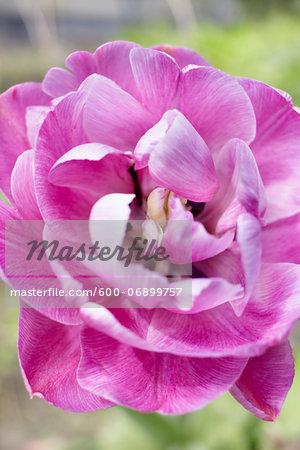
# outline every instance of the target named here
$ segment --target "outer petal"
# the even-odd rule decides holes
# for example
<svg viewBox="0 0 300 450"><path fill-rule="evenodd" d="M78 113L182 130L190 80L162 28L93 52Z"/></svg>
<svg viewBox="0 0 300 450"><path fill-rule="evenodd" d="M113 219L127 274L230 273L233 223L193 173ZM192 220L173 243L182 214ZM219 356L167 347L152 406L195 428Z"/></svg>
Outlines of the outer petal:
<svg viewBox="0 0 300 450"><path fill-rule="evenodd" d="M178 82L180 71L178 66L174 60L166 54L152 49L144 49L133 49L130 54L130 60L135 80L139 91L140 97L143 103L155 116L156 120L159 120L164 112L172 107L177 93Z"/></svg>
<svg viewBox="0 0 300 450"><path fill-rule="evenodd" d="M174 47L170 45L159 45L152 47L155 49L168 54L173 58L174 58L177 63L181 69L186 66L191 64L201 66L210 66L210 64L199 54L195 51L191 49L183 47Z"/></svg>
<svg viewBox="0 0 300 450"><path fill-rule="evenodd" d="M263 261L272 262L288 262L298 264L300 264L300 254L299 250L300 246L300 213L286 218L284 218L270 224L263 228L262 237L262 257Z"/></svg>
<svg viewBox="0 0 300 450"><path fill-rule="evenodd" d="M146 133L139 143L136 149L137 158L145 159L145 155L149 154L149 147L151 151L148 164L150 174L154 180L162 186L170 190L179 196L198 202L210 200L216 192L218 187L213 161L209 150L201 137L183 115L175 110L167 112L159 123Z"/></svg>
<svg viewBox="0 0 300 450"><path fill-rule="evenodd" d="M9 89L0 96L0 145L1 149L0 158L0 186L7 198L11 199L10 192L10 179L11 173L17 158L22 152L30 148L27 136L25 120L26 107L33 105L48 105L50 98L43 93L39 83L24 83L16 86Z"/></svg>
<svg viewBox="0 0 300 450"><path fill-rule="evenodd" d="M19 359L26 386L31 396L37 396L60 408L77 412L83 412L101 409L113 406L112 403L83 389L78 385L76 374L81 354L79 335L80 326L66 326L53 321L30 308L22 307L20 311L19 332Z"/></svg>
<svg viewBox="0 0 300 450"><path fill-rule="evenodd" d="M90 141L97 142L114 147L120 150L133 150L139 140L149 127L153 126L153 120L149 112L133 97L122 89L112 81L100 75L93 74L80 86L80 91L88 93L84 109L83 118L84 128Z"/></svg>
<svg viewBox="0 0 300 450"><path fill-rule="evenodd" d="M140 100L140 96L133 74L129 56L132 49L141 48L141 46L133 42L123 41L117 41L113 42L110 42L103 45L97 49L94 55L97 71L100 74L111 79L116 83L124 90L139 100Z"/></svg>
<svg viewBox="0 0 300 450"><path fill-rule="evenodd" d="M92 329L85 328L82 333L82 343L83 355L79 366L78 377L81 386L116 403L144 412L158 411L162 413L171 414L185 413L202 407L228 390L245 366L246 360L236 358L204 359L177 357L172 355L153 353L137 349L121 343L114 339Z"/></svg>
<svg viewBox="0 0 300 450"><path fill-rule="evenodd" d="M77 90L78 84L76 81L76 77L65 69L54 67L49 70L46 75L43 81L42 86L43 91L48 95L53 98L60 97L65 95L71 91Z"/></svg>
<svg viewBox="0 0 300 450"><path fill-rule="evenodd" d="M199 67L186 70L182 76L181 85L180 109L202 137L211 150L219 150L229 139L236 138L242 139L248 143L253 141L255 136L256 124L255 117L252 105L247 95L235 79L224 73L216 69L209 67Z"/></svg>
<svg viewBox="0 0 300 450"><path fill-rule="evenodd" d="M201 220L208 228L213 230L216 228L218 232L223 232L229 229L235 228L238 216L243 212L248 212L260 220L264 215L266 207L266 202L264 188L255 159L249 147L242 141L238 139L234 139L229 141L222 149L215 161L217 176L220 186L219 190L211 202L205 205L205 208L201 216Z"/></svg>
<svg viewBox="0 0 300 450"><path fill-rule="evenodd" d="M294 324L300 316L300 267L293 264L273 264L271 265L263 265L260 276L251 299L249 301L241 317L237 317L230 306L225 304L199 314L189 315L177 314L162 310L155 310L148 330L147 341L161 350L166 352L184 355L203 357L212 356L238 355L243 356L255 356L261 354L267 347L275 345L283 340L291 330Z"/></svg>
<svg viewBox="0 0 300 450"><path fill-rule="evenodd" d="M292 384L294 376L294 360L290 344L286 341L274 347L269 348L263 355L250 359L240 378L230 390L231 394L247 409L258 417L264 420L273 421L277 420L281 409L287 394Z"/></svg>
<svg viewBox="0 0 300 450"><path fill-rule="evenodd" d="M94 54L83 51L75 52L68 56L66 60L66 65L73 73L79 86L90 74L97 73L109 78L119 85L122 89L139 99L139 95L132 71L129 58L130 51L134 48L141 48L141 46L135 43L126 41L116 41L106 43L97 49Z"/></svg>
<svg viewBox="0 0 300 450"><path fill-rule="evenodd" d="M97 199L102 196L112 192L129 193L134 191L133 181L128 171L132 161L128 154L123 153L111 147L99 144L89 143L73 148L59 159L50 170L48 178L51 183L60 186L72 187L86 191L90 197Z"/></svg>
<svg viewBox="0 0 300 450"><path fill-rule="evenodd" d="M23 219L33 220L34 219L40 220L41 216L37 202L34 185L34 178L33 169L34 171L33 163L34 154L33 150L29 150L22 153L18 158L12 172L11 181L11 190L14 201Z"/></svg>
<svg viewBox="0 0 300 450"><path fill-rule="evenodd" d="M292 105L289 100L276 90L271 87L257 81L242 78L238 80L249 96L253 105L257 121L257 134L255 139L251 146L257 162L266 191L268 203L268 209L266 215L266 221L271 222L283 217L297 213L300 209L299 161L300 141L300 115L294 110Z"/></svg>
<svg viewBox="0 0 300 450"><path fill-rule="evenodd" d="M87 197L82 195L81 191L75 191L65 187L58 187L51 184L48 180L48 175L51 168L59 158L72 148L88 141L84 132L82 124L82 117L86 96L83 92L78 93L72 93L62 99L50 113L46 117L40 130L36 145L35 162L35 183L36 191L41 213L45 220L76 219L83 219L88 218L92 204L87 201Z"/></svg>

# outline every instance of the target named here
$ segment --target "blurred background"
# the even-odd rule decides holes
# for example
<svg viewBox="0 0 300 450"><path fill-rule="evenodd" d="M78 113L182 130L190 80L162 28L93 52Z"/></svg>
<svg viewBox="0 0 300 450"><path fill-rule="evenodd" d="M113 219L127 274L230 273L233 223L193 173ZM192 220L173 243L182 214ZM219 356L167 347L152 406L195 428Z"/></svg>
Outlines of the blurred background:
<svg viewBox="0 0 300 450"><path fill-rule="evenodd" d="M256 78L289 92L294 97L294 103L300 105L300 0L72 0L0 0L0 92L17 83L28 80L40 81L50 66L63 66L65 57L73 50L93 50L107 40L122 39L133 40L145 46L166 43L191 47L199 52L215 66L231 74ZM180 417L162 417L155 414L139 414L117 406L109 410L86 414L76 414L58 410L37 399L30 400L24 387L18 367L16 349L18 311L5 305L4 299L0 301L0 450L7 450L180 450L300 450L300 331L295 329L292 339L296 361L296 377L278 422L274 424L260 421L247 412L227 394L203 410Z"/></svg>

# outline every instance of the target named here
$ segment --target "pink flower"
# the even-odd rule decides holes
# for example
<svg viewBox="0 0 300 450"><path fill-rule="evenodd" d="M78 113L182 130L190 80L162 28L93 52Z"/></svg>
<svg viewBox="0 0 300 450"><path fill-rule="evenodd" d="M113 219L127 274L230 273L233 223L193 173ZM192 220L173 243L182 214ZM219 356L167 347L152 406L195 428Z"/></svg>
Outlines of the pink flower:
<svg viewBox="0 0 300 450"><path fill-rule="evenodd" d="M131 42L112 42L99 47L95 53L75 52L66 59L67 70L54 68L48 72L42 84L26 83L11 88L0 96L1 187L12 206L1 203L1 265L4 273L4 221L10 219L52 220L57 219L128 219L129 214L158 221L159 227L156 231L145 221L146 232L157 233L173 258L180 262L193 261L193 303L189 309L176 305L172 308L53 308L43 299L43 304L24 300L32 308L21 308L19 330L19 359L28 393L41 397L55 406L72 411L90 411L120 404L143 412L157 411L168 414L180 414L201 408L228 390L246 408L263 420L276 420L294 377L294 363L288 336L300 313L300 182L300 116L287 94L258 81L232 77L210 66L202 57L191 50L166 46L145 49ZM192 230L192 255L185 254L184 233L174 232L174 225L179 218L189 222Z"/></svg>

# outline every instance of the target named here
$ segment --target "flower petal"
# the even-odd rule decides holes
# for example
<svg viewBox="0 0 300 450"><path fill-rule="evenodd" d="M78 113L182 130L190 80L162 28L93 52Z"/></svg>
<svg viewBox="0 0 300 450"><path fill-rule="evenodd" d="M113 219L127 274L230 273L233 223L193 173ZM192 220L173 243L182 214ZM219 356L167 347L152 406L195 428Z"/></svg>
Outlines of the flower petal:
<svg viewBox="0 0 300 450"><path fill-rule="evenodd" d="M185 210L179 198L170 198L169 205L171 214L163 236L162 246L166 248L166 252L170 255L170 260L176 264L184 264L198 261L210 258L222 252L229 247L233 240L234 236L234 232L230 231L224 234L220 238L209 233L201 222L194 221L191 213Z"/></svg>
<svg viewBox="0 0 300 450"><path fill-rule="evenodd" d="M176 47L169 45L158 45L153 47L155 49L168 54L170 56L175 59L175 60L181 69L190 64L201 66L210 66L210 64L199 54L195 51L191 49L183 47Z"/></svg>
<svg viewBox="0 0 300 450"><path fill-rule="evenodd" d="M10 190L10 181L11 173L17 158L21 153L31 148L27 138L27 133L25 119L26 107L33 105L48 105L50 98L45 95L42 91L39 83L24 83L10 88L0 96L0 144L1 148L0 161L0 187L8 199L11 199Z"/></svg>
<svg viewBox="0 0 300 450"><path fill-rule="evenodd" d="M55 186L48 181L48 176L49 172L56 161L72 148L88 141L82 126L83 117L83 109L86 99L86 95L82 92L78 92L69 94L61 100L47 116L42 124L36 144L35 157L35 182L36 192L41 213L44 220L87 219L93 202L88 202L86 197L79 191L65 187L61 187Z"/></svg>
<svg viewBox="0 0 300 450"><path fill-rule="evenodd" d="M130 193L134 191L133 182L128 170L132 162L128 154L123 153L111 147L99 144L89 143L74 148L65 153L51 168L48 178L51 183L57 186L63 186L75 188L86 191L91 199L97 200L102 196L112 192L125 193Z"/></svg>
<svg viewBox="0 0 300 450"><path fill-rule="evenodd" d="M268 262L288 262L298 264L300 264L300 255L299 251L300 243L300 213L286 218L283 218L270 224L263 228L262 233L262 260Z"/></svg>
<svg viewBox="0 0 300 450"><path fill-rule="evenodd" d="M133 150L139 140L149 127L153 126L153 120L149 112L133 97L122 89L112 81L100 75L94 74L87 78L80 87L80 91L87 93L86 101L84 106L83 119L84 128L88 137L91 142L97 142L114 147L120 150Z"/></svg>
<svg viewBox="0 0 300 450"><path fill-rule="evenodd" d="M271 222L296 213L300 211L299 162L300 140L300 116L294 109L289 100L273 88L255 80L240 78L239 81L251 99L257 120L257 136L251 145L266 191L268 206L266 214L266 221Z"/></svg>
<svg viewBox="0 0 300 450"><path fill-rule="evenodd" d="M60 408L77 412L84 412L97 410L113 406L110 402L85 390L78 384L76 375L79 362L81 356L79 334L80 326L66 326L53 321L34 310L23 305L20 310L19 329L19 359L25 384L31 396L37 396Z"/></svg>
<svg viewBox="0 0 300 450"><path fill-rule="evenodd" d="M82 345L83 353L78 372L78 379L81 386L93 393L102 396L116 403L144 412L158 411L165 414L178 414L186 413L204 406L230 388L245 366L246 359L240 358L204 359L179 357L171 355L154 353L137 349L122 343L98 331L85 327L82 332Z"/></svg>
<svg viewBox="0 0 300 450"><path fill-rule="evenodd" d="M276 346L271 347L262 355L254 358L250 358L248 363L241 376L234 386L229 390L235 399L240 402L243 406L258 417L264 420L271 421L277 420L287 394L292 384L294 376L294 360L291 347L288 340Z"/></svg>
<svg viewBox="0 0 300 450"><path fill-rule="evenodd" d="M224 304L210 310L204 311L198 314L178 314L163 310L154 310L147 336L147 341L161 351L189 356L205 357L233 355L246 356L256 356L262 353L269 346L276 345L286 337L300 316L300 267L293 264L263 264L261 272L253 294L241 316L237 317L229 304Z"/></svg>
<svg viewBox="0 0 300 450"><path fill-rule="evenodd" d="M30 106L26 108L26 119L27 135L30 146L30 148L34 148L36 139L38 135L39 130L47 114L50 110L50 107L46 106Z"/></svg>
<svg viewBox="0 0 300 450"><path fill-rule="evenodd" d="M248 212L260 220L264 215L266 208L266 202L264 188L255 160L250 148L242 141L238 139L232 139L222 149L215 159L215 164L217 176L220 186L219 190L213 199L206 205L201 217L201 221L211 230L216 229L217 232L223 232L229 229L235 229L238 217L243 212Z"/></svg>
<svg viewBox="0 0 300 450"><path fill-rule="evenodd" d="M253 108L249 98L236 80L228 75L216 69L209 67L189 68L184 73L181 82L180 110L192 124L212 151L219 150L230 139L235 138L239 138L248 143L252 142L255 136L256 124Z"/></svg>
<svg viewBox="0 0 300 450"><path fill-rule="evenodd" d="M11 176L11 190L14 201L23 219L31 220L35 219L40 221L41 216L37 202L34 184L33 166L34 162L34 153L32 149L24 152L18 157Z"/></svg>
<svg viewBox="0 0 300 450"><path fill-rule="evenodd" d="M213 161L209 150L201 137L183 115L174 109L166 113L158 124L148 131L138 144L135 153L137 157L145 160L149 155L149 160L148 165L150 174L154 180L162 186L170 190L179 196L198 202L205 202L210 200L216 192L218 187Z"/></svg>
<svg viewBox="0 0 300 450"><path fill-rule="evenodd" d="M178 66L174 60L166 54L152 49L133 49L130 54L130 60L134 77L139 91L142 102L153 114L158 121L164 112L172 107L177 93L178 82L180 71Z"/></svg>
<svg viewBox="0 0 300 450"><path fill-rule="evenodd" d="M142 47L134 42L124 41L116 41L104 44L97 49L94 56L98 73L112 80L124 90L133 96L138 100L140 100L140 95L133 74L129 56L132 49L137 49Z"/></svg>
<svg viewBox="0 0 300 450"><path fill-rule="evenodd" d="M78 87L78 83L76 81L76 77L71 73L64 69L58 67L54 67L49 70L46 74L42 83L42 88L45 93L51 97L54 98L63 96L67 94L71 91L76 91Z"/></svg>

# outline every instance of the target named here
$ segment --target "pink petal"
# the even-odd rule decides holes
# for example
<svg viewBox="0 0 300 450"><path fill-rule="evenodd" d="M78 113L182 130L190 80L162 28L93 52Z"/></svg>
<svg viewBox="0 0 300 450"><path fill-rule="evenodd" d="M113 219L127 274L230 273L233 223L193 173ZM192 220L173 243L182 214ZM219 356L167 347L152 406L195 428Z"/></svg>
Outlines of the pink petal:
<svg viewBox="0 0 300 450"><path fill-rule="evenodd" d="M183 115L175 110L167 112L156 126L149 130L145 137L142 138L136 149L137 154L144 158L143 154L148 154L150 147L151 151L148 164L150 174L155 181L160 185L170 190L179 196L198 202L205 202L210 200L216 192L218 187L213 161L209 150L201 137Z"/></svg>
<svg viewBox="0 0 300 450"><path fill-rule="evenodd" d="M94 55L89 52L85 51L77 51L70 54L66 59L65 64L68 69L72 72L76 80L77 84L77 89L81 83L90 75L97 72L96 63Z"/></svg>
<svg viewBox="0 0 300 450"><path fill-rule="evenodd" d="M270 224L263 228L262 233L262 260L269 262L288 262L298 264L300 264L300 254L299 250L300 246L300 213L286 218L283 218Z"/></svg>
<svg viewBox="0 0 300 450"><path fill-rule="evenodd" d="M45 76L42 84L42 88L44 92L48 95L53 98L60 97L65 95L71 91L76 91L78 87L78 82L76 82L75 76L66 70L58 67L54 67L49 70Z"/></svg>
<svg viewBox="0 0 300 450"><path fill-rule="evenodd" d="M266 208L266 202L264 188L254 157L249 147L242 140L235 139L228 142L217 156L215 162L217 177L220 184L219 190L213 199L206 205L201 217L202 222L207 225L209 229L217 229L218 232L223 232L236 226L237 219L241 212L248 212L260 220L263 216Z"/></svg>
<svg viewBox="0 0 300 450"><path fill-rule="evenodd" d="M72 90L76 90L85 79L92 74L97 73L109 78L119 85L123 89L139 100L139 93L133 75L129 59L130 51L134 48L142 48L137 44L132 42L122 41L115 41L106 43L98 48L94 54L84 51L78 51L69 55L66 60L66 67L73 73L70 73L63 69L51 69L46 76L44 82L45 89L49 91L55 97L66 94Z"/></svg>
<svg viewBox="0 0 300 450"><path fill-rule="evenodd" d="M167 250L167 252L170 256L170 260L176 264L185 264L210 258L224 251L232 242L235 235L231 230L219 238L207 232L207 231L202 223L194 221L191 213L185 210L179 198L172 198L169 202L171 213L168 223L163 236L162 244Z"/></svg>
<svg viewBox="0 0 300 450"><path fill-rule="evenodd" d="M229 139L236 138L242 139L248 143L254 141L256 126L255 117L252 105L247 95L235 79L224 73L216 69L209 67L199 67L186 70L182 77L181 84L180 110L192 124L212 151L219 150Z"/></svg>
<svg viewBox="0 0 300 450"><path fill-rule="evenodd" d="M242 78L238 80L249 96L253 105L257 121L257 134L251 148L255 156L266 191L268 205L268 209L266 213L266 221L271 222L296 213L300 210L299 164L300 134L300 116L294 109L289 100L271 87L257 81Z"/></svg>
<svg viewBox="0 0 300 450"><path fill-rule="evenodd" d="M138 100L140 100L140 96L133 74L129 56L132 49L141 48L141 46L133 42L123 41L116 41L107 43L98 48L95 53L94 56L98 73L112 80L120 86L124 90L133 96Z"/></svg>
<svg viewBox="0 0 300 450"><path fill-rule="evenodd" d="M159 45L152 47L156 50L166 53L175 59L180 68L184 68L186 66L191 64L195 65L204 66L210 66L210 64L199 54L195 51L191 49L183 47L174 47L170 45Z"/></svg>
<svg viewBox="0 0 300 450"><path fill-rule="evenodd" d="M90 197L96 200L102 196L112 192L127 193L133 192L134 189L133 182L128 170L132 162L128 155L105 145L89 143L71 149L60 158L56 162L50 170L48 178L51 183L57 186L63 186L75 188L86 191Z"/></svg>
<svg viewBox="0 0 300 450"><path fill-rule="evenodd" d="M40 84L36 83L24 83L10 88L0 96L0 144L1 148L0 171L0 186L7 198L11 199L10 192L10 181L11 173L17 158L21 153L30 148L30 145L27 138L25 119L26 107L33 105L48 105L50 99L42 92Z"/></svg>
<svg viewBox="0 0 300 450"><path fill-rule="evenodd" d="M40 221L41 216L37 202L34 184L33 163L34 165L34 153L32 149L24 152L18 157L11 176L11 190L14 201L23 219L31 220L35 219Z"/></svg>
<svg viewBox="0 0 300 450"><path fill-rule="evenodd" d="M230 390L231 394L247 409L261 419L269 421L276 421L279 415L285 399L293 381L294 375L294 360L291 347L288 340L276 346L271 347L262 355L254 358L250 358L248 363L241 376L234 386Z"/></svg>
<svg viewBox="0 0 300 450"><path fill-rule="evenodd" d="M82 115L86 97L84 93L81 92L77 93L72 93L63 98L47 116L42 125L39 134L36 144L35 161L35 184L38 201L41 213L45 220L84 219L88 218L92 204L81 192L65 187L61 187L55 186L48 181L48 176L49 172L56 161L72 148L87 142L87 139L82 126Z"/></svg>
<svg viewBox="0 0 300 450"><path fill-rule="evenodd" d="M38 135L39 130L46 116L50 109L49 107L45 106L31 106L26 108L26 123L28 140L31 148L34 148L36 139Z"/></svg>
<svg viewBox="0 0 300 450"><path fill-rule="evenodd" d="M232 303L232 307L237 315L240 316L243 312L252 293L260 273L261 261L261 256L262 252L261 247L261 228L259 223L255 217L247 213L239 216L237 224L237 235L236 239L240 247L241 255L241 261L245 279L245 292L244 297L239 300Z"/></svg>
<svg viewBox="0 0 300 450"><path fill-rule="evenodd" d="M2 201L0 201L0 261L1 275L1 279L2 279L7 282L6 278L5 269L5 235L6 221L9 220L18 220L22 219L18 211L5 203Z"/></svg>
<svg viewBox="0 0 300 450"><path fill-rule="evenodd" d="M245 290L244 295L238 300L231 303L236 314L240 316L243 312L252 293L260 271L261 259L261 227L256 218L248 213L242 213L237 219L236 241L232 244L231 248L210 259L197 263L198 269L208 277L222 277L234 284L241 284Z"/></svg>
<svg viewBox="0 0 300 450"><path fill-rule="evenodd" d="M113 406L112 403L83 389L77 382L77 370L81 356L79 335L80 327L76 326L71 327L60 324L45 317L31 308L24 307L20 310L19 333L19 359L25 384L31 396L36 396L42 398L54 406L71 411L80 412L92 411Z"/></svg>
<svg viewBox="0 0 300 450"><path fill-rule="evenodd" d="M246 360L239 358L203 359L178 357L171 355L154 353L137 349L120 342L100 332L86 327L82 333L82 345L83 353L78 372L78 379L81 386L93 393L102 396L116 403L144 412L158 411L167 414L176 414L185 413L204 406L230 388L245 366Z"/></svg>
<svg viewBox="0 0 300 450"><path fill-rule="evenodd" d="M209 310L229 301L237 300L243 297L244 291L243 286L236 284L232 284L221 278L193 278L192 283L192 307L187 307L189 300L185 298L181 305L179 304L175 309L167 308L174 313L191 314L196 314L206 310ZM178 288L182 283L178 282Z"/></svg>
<svg viewBox="0 0 300 450"><path fill-rule="evenodd" d="M83 118L84 128L90 141L97 142L114 147L120 150L133 150L139 140L149 127L153 126L153 120L147 110L134 98L122 89L112 81L100 75L94 74L87 78L85 82L80 86L80 91L88 93L84 108Z"/></svg>
<svg viewBox="0 0 300 450"><path fill-rule="evenodd" d="M229 304L224 304L210 310L204 311L198 314L177 314L163 310L155 309L147 335L147 341L161 351L181 355L203 357L234 355L245 356L256 356L260 354L269 346L275 345L287 336L294 324L300 316L300 267L293 264L263 264L261 272L253 294L241 316L237 317Z"/></svg>
<svg viewBox="0 0 300 450"><path fill-rule="evenodd" d="M153 114L158 121L165 111L172 108L177 91L178 82L180 71L178 66L174 60L166 54L152 49L133 49L130 54L130 60L134 77L137 85L142 102Z"/></svg>

